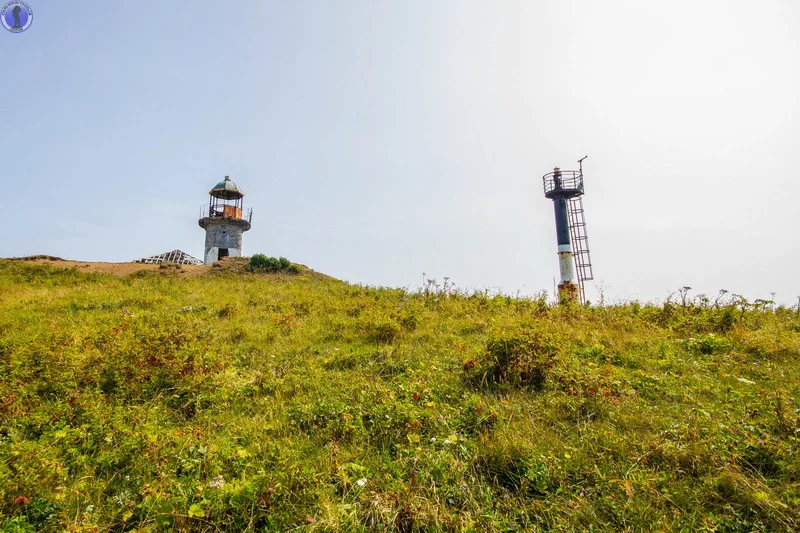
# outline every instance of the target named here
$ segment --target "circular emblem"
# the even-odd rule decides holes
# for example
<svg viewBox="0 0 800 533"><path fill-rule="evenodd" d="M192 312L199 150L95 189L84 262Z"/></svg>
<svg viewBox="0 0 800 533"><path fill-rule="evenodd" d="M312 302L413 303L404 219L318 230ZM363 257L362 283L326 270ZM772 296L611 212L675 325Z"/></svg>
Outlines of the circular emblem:
<svg viewBox="0 0 800 533"><path fill-rule="evenodd" d="M19 33L23 32L29 28L32 22L33 17L33 13L29 5L22 1L14 0L5 4L0 12L0 21L7 30L13 33Z"/></svg>

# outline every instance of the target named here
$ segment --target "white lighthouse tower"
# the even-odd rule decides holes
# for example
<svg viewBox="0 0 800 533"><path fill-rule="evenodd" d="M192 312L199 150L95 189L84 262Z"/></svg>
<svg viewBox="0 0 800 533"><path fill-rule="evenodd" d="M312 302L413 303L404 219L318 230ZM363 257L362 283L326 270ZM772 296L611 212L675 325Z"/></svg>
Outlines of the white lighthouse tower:
<svg viewBox="0 0 800 533"><path fill-rule="evenodd" d="M225 176L224 180L215 185L209 193L210 199L209 204L202 206L199 225L206 230L204 263L208 265L224 257L240 257L242 252L242 239L243 233L251 228L252 208L245 210L242 199L244 195L243 191L231 180L229 176Z"/></svg>

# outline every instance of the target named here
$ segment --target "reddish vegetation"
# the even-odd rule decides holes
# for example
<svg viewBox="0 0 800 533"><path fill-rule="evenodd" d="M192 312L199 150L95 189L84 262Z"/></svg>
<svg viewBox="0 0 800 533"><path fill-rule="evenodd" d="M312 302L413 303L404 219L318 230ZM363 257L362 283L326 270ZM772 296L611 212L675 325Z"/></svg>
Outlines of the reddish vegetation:
<svg viewBox="0 0 800 533"><path fill-rule="evenodd" d="M23 495L19 495L21 496L17 496L14 500L14 504L18 506L25 506L29 504L30 502L30 497Z"/></svg>

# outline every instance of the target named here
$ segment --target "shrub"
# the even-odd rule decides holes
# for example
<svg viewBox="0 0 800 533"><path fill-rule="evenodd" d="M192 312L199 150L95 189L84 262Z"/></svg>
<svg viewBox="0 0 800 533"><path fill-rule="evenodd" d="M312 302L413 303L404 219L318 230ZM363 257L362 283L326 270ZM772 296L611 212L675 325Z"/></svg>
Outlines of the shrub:
<svg viewBox="0 0 800 533"><path fill-rule="evenodd" d="M251 272L273 272L296 273L300 271L297 266L292 264L289 260L283 257L278 258L272 257L268 257L263 254L255 254L250 259L247 270Z"/></svg>
<svg viewBox="0 0 800 533"><path fill-rule="evenodd" d="M711 333L695 338L689 338L687 341L687 348L691 353L703 355L710 355L724 351L729 348L729 343L724 339Z"/></svg>
<svg viewBox="0 0 800 533"><path fill-rule="evenodd" d="M33 533L37 530L33 525L28 522L25 516L15 516L17 517L10 518L0 522L0 532L5 533Z"/></svg>
<svg viewBox="0 0 800 533"><path fill-rule="evenodd" d="M408 331L414 331L418 327L420 320L420 313L418 309L412 308L405 308L400 314L399 321L403 328Z"/></svg>
<svg viewBox="0 0 800 533"><path fill-rule="evenodd" d="M401 329L397 322L391 319L380 319L368 325L368 336L372 342L379 343L389 344L393 343L400 333Z"/></svg>
<svg viewBox="0 0 800 533"><path fill-rule="evenodd" d="M525 484L525 477L528 470L529 457L527 452L522 446L492 439L482 443L478 448L473 459L473 466L477 474L493 483L506 489L516 491L522 489Z"/></svg>
<svg viewBox="0 0 800 533"><path fill-rule="evenodd" d="M523 330L515 333L506 334L490 339L487 343L485 352L479 360L465 366L466 370L478 369L472 377L484 384L496 384L507 383L513 385L541 389L554 362L556 357L561 351L558 342L550 335L540 331Z"/></svg>
<svg viewBox="0 0 800 533"><path fill-rule="evenodd" d="M736 318L734 313L732 309L726 308L719 317L717 325L717 331L724 333L730 331L736 323Z"/></svg>

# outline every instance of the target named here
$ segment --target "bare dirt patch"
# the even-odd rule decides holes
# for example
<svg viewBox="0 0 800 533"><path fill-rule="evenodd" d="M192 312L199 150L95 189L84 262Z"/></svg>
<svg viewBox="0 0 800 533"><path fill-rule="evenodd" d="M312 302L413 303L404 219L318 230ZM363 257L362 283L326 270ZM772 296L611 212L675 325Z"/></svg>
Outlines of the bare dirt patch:
<svg viewBox="0 0 800 533"><path fill-rule="evenodd" d="M124 263L93 262L66 260L49 256L34 256L21 259L55 267L69 269L74 268L81 272L94 273L101 273L122 276L127 276L142 271L157 271L162 268L162 264L149 264L128 262ZM180 265L180 269L176 269L178 275L185 276L198 276L207 272L212 267L204 265Z"/></svg>

